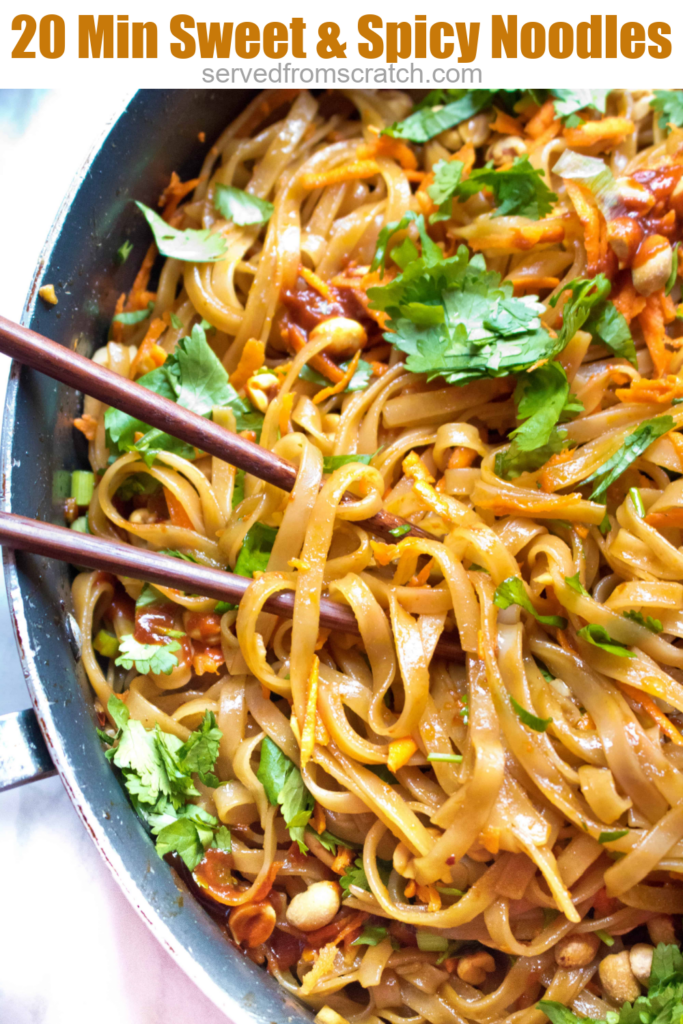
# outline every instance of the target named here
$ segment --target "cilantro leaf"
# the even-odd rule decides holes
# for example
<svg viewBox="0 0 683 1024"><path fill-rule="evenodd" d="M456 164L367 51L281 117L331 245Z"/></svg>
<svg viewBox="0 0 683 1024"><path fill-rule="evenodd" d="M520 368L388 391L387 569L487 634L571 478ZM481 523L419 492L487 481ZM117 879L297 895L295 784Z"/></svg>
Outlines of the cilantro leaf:
<svg viewBox="0 0 683 1024"><path fill-rule="evenodd" d="M605 493L608 487L617 480L634 461L647 450L651 444L663 435L675 428L675 422L669 414L646 421L638 426L633 432L625 437L621 448L593 473L581 483L595 482L596 484L590 496L590 500L595 500Z"/></svg>
<svg viewBox="0 0 683 1024"><path fill-rule="evenodd" d="M547 444L530 451L520 451L514 442L506 452L497 452L495 459L494 468L497 476L507 480L515 479L525 472L532 472L538 469L548 461L552 455L562 452L567 446L567 442L565 432L554 429Z"/></svg>
<svg viewBox="0 0 683 1024"><path fill-rule="evenodd" d="M338 846L342 846L349 849L358 848L353 844L341 839L325 829L322 833L313 832L317 839L326 850L336 856Z"/></svg>
<svg viewBox="0 0 683 1024"><path fill-rule="evenodd" d="M519 377L514 397L518 407L518 419L525 421L511 432L512 444L501 460L501 475L506 478L514 466L517 476L521 468L528 470L540 468L546 460L546 446L560 449L565 445L566 435L556 430L556 424L565 417L568 410L575 411L577 400L571 395L566 374L560 363L553 361ZM529 453L525 459L522 453ZM584 408L578 403L580 411Z"/></svg>
<svg viewBox="0 0 683 1024"><path fill-rule="evenodd" d="M180 230L170 225L152 209L140 202L136 201L138 207L144 215L153 233L156 245L161 254L183 261L196 262L215 262L222 259L227 250L227 242L222 235L206 229L190 229Z"/></svg>
<svg viewBox="0 0 683 1024"><path fill-rule="evenodd" d="M517 605L521 607L541 623L563 629L567 627L567 620L562 616L542 615L536 611L526 591L523 580L518 577L512 576L502 582L497 588L494 595L494 604L499 608L504 610L513 605Z"/></svg>
<svg viewBox="0 0 683 1024"><path fill-rule="evenodd" d="M366 924L361 934L350 944L356 946L363 945L376 946L388 935L388 927L380 925Z"/></svg>
<svg viewBox="0 0 683 1024"><path fill-rule="evenodd" d="M342 393L343 394L365 390L367 387L373 374L372 366L364 360L360 359L355 372L349 383ZM299 379L309 381L316 384L321 387L328 387L330 382L321 374L317 371L313 369L306 363L299 374ZM349 365L349 361L340 364L340 369L344 371L348 370Z"/></svg>
<svg viewBox="0 0 683 1024"><path fill-rule="evenodd" d="M567 123L567 119L585 109L593 109L604 115L606 108L606 100L610 90L606 89L553 89L549 91L553 97L556 116Z"/></svg>
<svg viewBox="0 0 683 1024"><path fill-rule="evenodd" d="M198 729L193 731L177 753L178 761L183 772L187 774L197 773L204 784L215 788L218 784L218 780L211 770L218 755L220 742L222 735L213 712L207 711Z"/></svg>
<svg viewBox="0 0 683 1024"><path fill-rule="evenodd" d="M136 670L143 676L151 672L155 674L171 674L178 664L178 660L173 652L181 649L181 645L175 640L171 640L170 643L161 645L141 643L135 640L133 633L121 638L119 645L119 655L116 659L115 664L129 670L135 665Z"/></svg>
<svg viewBox="0 0 683 1024"><path fill-rule="evenodd" d="M134 246L129 240L125 240L116 252L115 261L118 265L123 265L130 255L133 250Z"/></svg>
<svg viewBox="0 0 683 1024"><path fill-rule="evenodd" d="M229 186L219 183L215 187L214 200L214 207L226 219L239 226L261 225L267 223L274 211L273 204L234 186Z"/></svg>
<svg viewBox="0 0 683 1024"><path fill-rule="evenodd" d="M510 695L510 702L514 710L521 722L536 732L545 732L549 724L553 722L552 717L545 719L536 716L529 712L518 703L512 695Z"/></svg>
<svg viewBox="0 0 683 1024"><path fill-rule="evenodd" d="M181 857L190 871L194 870L202 860L205 851L195 824L186 818L180 818L167 825L159 832L156 841L156 850L161 857L170 852L177 852Z"/></svg>
<svg viewBox="0 0 683 1024"><path fill-rule="evenodd" d="M492 192L495 198L496 216L516 215L538 220L546 216L559 197L545 185L543 171L532 166L527 155L514 158L512 168L496 170L492 163L482 168L474 168L466 180L457 184L454 193L460 202L464 202L484 189Z"/></svg>
<svg viewBox="0 0 683 1024"><path fill-rule="evenodd" d="M135 605L136 611L153 605L166 604L171 603L169 599L151 584L145 583Z"/></svg>
<svg viewBox="0 0 683 1024"><path fill-rule="evenodd" d="M134 325L143 321L149 317L154 307L154 303L150 301L145 309L131 312L124 312L117 314L113 317L113 322L117 323L121 323L125 325Z"/></svg>
<svg viewBox="0 0 683 1024"><path fill-rule="evenodd" d="M234 569L235 574L252 578L255 571L265 572L267 568L269 559L277 533L276 529L257 522L250 529L245 536Z"/></svg>
<svg viewBox="0 0 683 1024"><path fill-rule="evenodd" d="M383 134L417 143L423 143L444 131L455 126L463 121L471 118L491 104L495 94L495 90L479 89L459 89L430 94L425 101L428 105L420 107L402 121L394 124L384 130ZM435 109L442 101L445 93L452 101L439 109Z"/></svg>
<svg viewBox="0 0 683 1024"><path fill-rule="evenodd" d="M512 284L501 281L499 273L488 271L480 253L470 259L466 246L460 246L455 255L445 258L439 247L430 240L428 245L422 237L422 253L406 265L402 273L386 284L367 290L372 307L390 314L385 340L408 355L406 367L416 373L425 373L430 380L441 375L448 383L459 384L486 377L502 377L528 368L538 361L552 359L563 345L542 326L540 318L543 308L535 296L513 297ZM372 267L380 266L386 253L386 241L383 250L381 245ZM421 215L415 219L421 236L424 232L424 220ZM425 309L430 309L433 316L425 318ZM395 231L400 225L395 223L387 227Z"/></svg>
<svg viewBox="0 0 683 1024"><path fill-rule="evenodd" d="M656 634L661 633L663 629L662 621L650 616L644 617L641 611L630 610L622 613L624 617L646 628Z"/></svg>
<svg viewBox="0 0 683 1024"><path fill-rule="evenodd" d="M162 366L141 377L137 383L203 416L210 416L213 407L230 407L235 415L237 430L260 429L263 419L261 414L253 410L247 400L240 398L230 383L228 374L206 340L206 329L200 324L195 324L189 337L180 339L175 350ZM105 414L107 444L111 453L117 455L132 450L140 453L148 464L153 462L158 450L171 451L191 460L196 456L193 447L156 428L152 428L132 416L110 407ZM137 432L143 433L143 437L136 443L134 439Z"/></svg>
<svg viewBox="0 0 683 1024"><path fill-rule="evenodd" d="M434 179L432 184L428 186L427 193L434 203L439 207L438 211L430 216L430 224L449 219L452 214L452 202L457 192L464 166L463 162L456 160L439 160L433 169Z"/></svg>
<svg viewBox="0 0 683 1024"><path fill-rule="evenodd" d="M554 307L562 294L569 291L570 295L562 308L563 323L560 333L564 344L568 343L579 329L583 328L592 335L594 341L603 342L615 355L625 358L637 368L637 360L635 346L627 323L623 315L608 298L611 291L611 284L604 274L599 274L592 278L576 278L568 284L555 296L549 301Z"/></svg>
<svg viewBox="0 0 683 1024"><path fill-rule="evenodd" d="M301 852L305 853L308 849L304 841L304 832L314 807L313 798L304 785L300 770L267 735L261 745L260 762L256 773L257 777L264 787L269 802L274 806L280 805L285 823L293 840L297 841Z"/></svg>
<svg viewBox="0 0 683 1024"><path fill-rule="evenodd" d="M635 653L629 650L626 646L611 638L606 629L601 625L591 623L581 628L578 632L578 636L594 646L600 648L608 653L622 657L632 658L636 657Z"/></svg>
<svg viewBox="0 0 683 1024"><path fill-rule="evenodd" d="M363 866L363 862L362 858L357 858L352 865L347 866L345 873L338 881L345 895L349 893L350 886L354 885L364 889L370 892L370 887ZM393 867L391 862L378 859L377 862L379 872L385 886L387 883Z"/></svg>
<svg viewBox="0 0 683 1024"><path fill-rule="evenodd" d="M605 831L601 832L598 838L598 843L603 844L615 841L629 834L629 829L623 829L625 830Z"/></svg>
<svg viewBox="0 0 683 1024"><path fill-rule="evenodd" d="M588 592L581 582L579 573L577 572L573 577L565 577L565 582L569 587L571 589L582 596L590 596Z"/></svg>
<svg viewBox="0 0 683 1024"><path fill-rule="evenodd" d="M654 95L649 104L659 115L659 128L668 133L668 125L672 124L679 127L683 126L683 90L654 90Z"/></svg>

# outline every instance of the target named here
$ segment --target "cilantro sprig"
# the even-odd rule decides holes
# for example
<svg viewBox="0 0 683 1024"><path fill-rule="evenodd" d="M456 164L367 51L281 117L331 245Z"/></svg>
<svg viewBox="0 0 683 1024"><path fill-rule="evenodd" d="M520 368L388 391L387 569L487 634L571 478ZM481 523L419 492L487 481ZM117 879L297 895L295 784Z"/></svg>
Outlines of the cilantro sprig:
<svg viewBox="0 0 683 1024"><path fill-rule="evenodd" d="M566 292L570 293L562 308L563 323L560 332L563 344L569 343L579 329L584 329L591 334L594 341L603 343L616 355L626 359L637 369L637 360L635 346L626 320L623 315L609 299L611 291L611 281L602 273L592 278L576 278L569 283L549 301L553 308Z"/></svg>
<svg viewBox="0 0 683 1024"><path fill-rule="evenodd" d="M594 623L590 623L578 630L578 636L592 645L601 649L609 653L620 657L635 658L636 654L628 649L627 647L611 637L604 626Z"/></svg>
<svg viewBox="0 0 683 1024"><path fill-rule="evenodd" d="M269 202L236 187L217 183L214 195L214 207L228 220L239 226L263 225L268 222L274 211L274 205Z"/></svg>
<svg viewBox="0 0 683 1024"><path fill-rule="evenodd" d="M486 377L501 377L527 370L537 362L552 359L562 347L541 324L540 314L544 311L536 296L514 297L512 283L502 282L499 273L488 271L482 254L471 257L463 244L453 256L447 258L426 233L423 216L411 214L383 228L372 269L383 268L392 235L415 221L421 240L421 254L409 236L390 254L402 272L386 284L367 289L372 308L390 314L385 339L408 356L406 367L413 372L426 374L429 380L440 377L452 384L462 384Z"/></svg>
<svg viewBox="0 0 683 1024"><path fill-rule="evenodd" d="M227 241L222 235L207 229L178 229L169 224L153 210L137 200L136 204L145 217L153 233L156 245L161 254L183 261L196 262L215 262L223 258L227 250Z"/></svg>
<svg viewBox="0 0 683 1024"><path fill-rule="evenodd" d="M654 90L653 97L650 101L650 105L659 115L659 126L662 131L668 132L670 123L678 127L683 126L683 90Z"/></svg>
<svg viewBox="0 0 683 1024"><path fill-rule="evenodd" d="M99 735L108 746L106 756L120 771L134 808L156 836L156 850L161 857L170 852L178 852L189 869L194 870L210 846L230 850L230 832L218 820L190 801L201 795L192 780L195 773L206 786L215 787L219 782L212 770L217 756L222 733L212 712L206 712L201 724L184 742L174 735L162 731L158 725L148 732L139 721L132 719L125 703L113 694L108 703L108 711L117 728L114 738L100 731Z"/></svg>
<svg viewBox="0 0 683 1024"><path fill-rule="evenodd" d="M473 169L466 180L461 180L463 164L458 161L439 161L434 168L435 181L428 189L428 194L439 206L438 215L431 217L432 221L446 219L450 215L449 202L456 197L461 204L483 189L493 194L496 208L495 216L505 216L516 215L538 220L546 216L551 210L558 197L545 184L543 171L532 166L527 155L516 157L510 168L496 170L492 162L483 167Z"/></svg>

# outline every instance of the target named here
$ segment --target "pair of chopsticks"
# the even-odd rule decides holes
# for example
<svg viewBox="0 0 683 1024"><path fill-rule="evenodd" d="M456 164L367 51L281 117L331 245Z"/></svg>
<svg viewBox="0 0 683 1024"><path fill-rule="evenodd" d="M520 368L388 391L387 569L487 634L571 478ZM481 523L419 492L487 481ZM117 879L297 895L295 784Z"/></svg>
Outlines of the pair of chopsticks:
<svg viewBox="0 0 683 1024"><path fill-rule="evenodd" d="M292 463L159 395L30 330L0 316L0 352L46 375L128 414L285 491L293 490L297 471ZM237 604L250 584L249 579L136 547L117 544L40 521L7 513L0 513L0 545L135 578ZM328 628L358 635L357 621L349 609L328 599L321 599L320 623ZM358 525L393 542L391 530L404 525L411 526L405 535L431 536L397 516L382 511ZM293 592L283 592L269 599L265 609L289 618L293 612ZM462 658L462 649L455 638L443 636L436 649L441 656Z"/></svg>

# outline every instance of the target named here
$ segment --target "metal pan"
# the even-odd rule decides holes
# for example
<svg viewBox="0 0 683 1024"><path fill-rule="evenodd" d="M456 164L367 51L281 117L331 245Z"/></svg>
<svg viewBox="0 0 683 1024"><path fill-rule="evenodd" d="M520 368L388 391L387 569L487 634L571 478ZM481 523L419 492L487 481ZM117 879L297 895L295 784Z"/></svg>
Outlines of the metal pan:
<svg viewBox="0 0 683 1024"><path fill-rule="evenodd" d="M312 1020L310 1012L286 994L269 975L231 947L223 931L200 906L165 861L161 861L104 755L95 732L91 690L79 663L78 630L71 613L69 568L58 562L28 554L5 552L4 569L14 627L33 709L0 720L0 789L53 773L52 760L82 820L126 896L177 963L218 1007L236 1022L303 1024ZM186 178L197 174L207 147L255 94L246 90L143 90L133 97L79 173L50 233L32 283L22 320L27 326L87 355L104 342L117 296L130 288L139 262L149 243L148 229L132 203L133 197L154 206L173 169ZM2 442L2 509L61 524L64 472L87 466L86 447L71 425L82 400L71 389L13 363L4 414ZM54 283L60 298L58 307L46 307L36 296L43 283ZM126 238L136 246L132 257L119 267L113 257ZM205 146L196 136L205 131Z"/></svg>

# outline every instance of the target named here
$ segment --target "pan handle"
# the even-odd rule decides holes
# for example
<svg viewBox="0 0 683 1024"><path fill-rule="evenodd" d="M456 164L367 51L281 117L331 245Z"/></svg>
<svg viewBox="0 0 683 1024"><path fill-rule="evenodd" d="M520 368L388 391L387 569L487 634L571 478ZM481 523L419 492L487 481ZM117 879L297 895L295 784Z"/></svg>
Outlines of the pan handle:
<svg viewBox="0 0 683 1024"><path fill-rule="evenodd" d="M55 775L57 771L53 764L41 732L33 708L0 716L0 792Z"/></svg>

